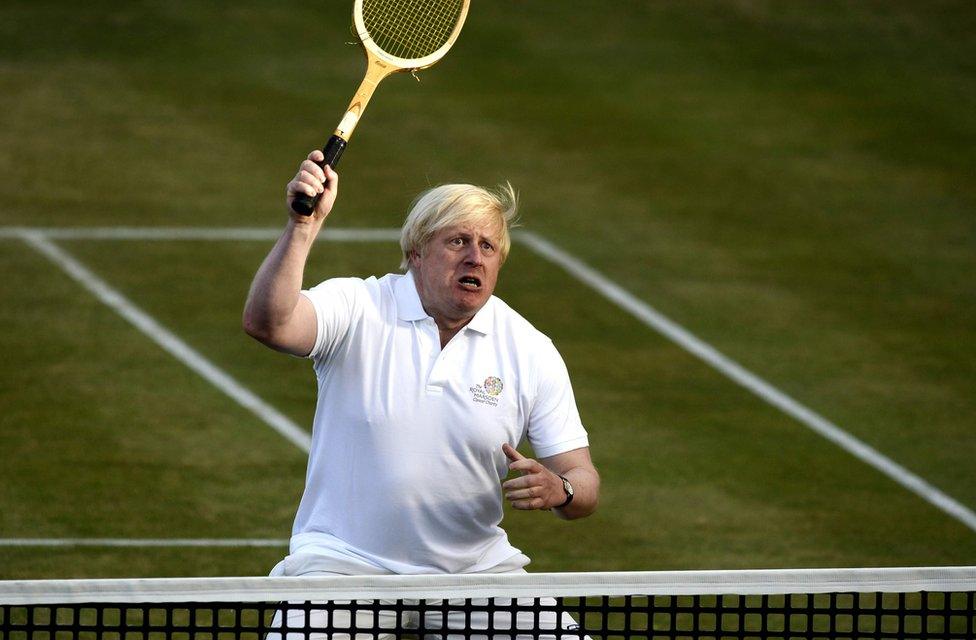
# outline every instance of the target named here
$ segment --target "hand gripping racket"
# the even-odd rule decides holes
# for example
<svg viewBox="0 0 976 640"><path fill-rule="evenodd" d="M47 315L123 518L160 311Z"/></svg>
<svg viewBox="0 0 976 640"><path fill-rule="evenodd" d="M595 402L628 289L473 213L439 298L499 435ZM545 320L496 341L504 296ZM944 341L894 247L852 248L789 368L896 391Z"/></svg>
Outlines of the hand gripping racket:
<svg viewBox="0 0 976 640"><path fill-rule="evenodd" d="M353 10L353 27L366 54L367 68L364 78L333 135L323 149L324 159L320 166L327 164L335 168L377 85L391 73L406 71L413 71L430 67L445 55L457 39L467 14L470 0L355 0ZM320 196L311 197L305 194L297 194L292 203L292 209L298 214L311 215Z"/></svg>

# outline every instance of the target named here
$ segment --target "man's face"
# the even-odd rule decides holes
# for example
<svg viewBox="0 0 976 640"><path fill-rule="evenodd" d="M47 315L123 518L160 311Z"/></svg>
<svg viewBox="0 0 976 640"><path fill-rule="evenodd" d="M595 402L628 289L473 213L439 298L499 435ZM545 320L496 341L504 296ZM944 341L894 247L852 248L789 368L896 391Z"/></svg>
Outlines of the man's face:
<svg viewBox="0 0 976 640"><path fill-rule="evenodd" d="M442 321L449 324L470 320L488 300L494 290L501 265L501 257L498 247L501 228L498 223L486 221L463 222L442 229L431 238L421 252L412 254L410 262L421 300L426 311L441 325Z"/></svg>

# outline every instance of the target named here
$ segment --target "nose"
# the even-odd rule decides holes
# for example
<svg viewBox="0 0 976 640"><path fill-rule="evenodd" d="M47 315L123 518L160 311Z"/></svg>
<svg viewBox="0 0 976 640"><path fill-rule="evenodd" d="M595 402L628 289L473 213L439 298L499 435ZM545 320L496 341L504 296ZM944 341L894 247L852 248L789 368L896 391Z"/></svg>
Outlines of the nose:
<svg viewBox="0 0 976 640"><path fill-rule="evenodd" d="M468 248L465 258L465 263L474 266L478 266L482 264L483 255L482 257L480 246L479 248L476 243L471 243Z"/></svg>

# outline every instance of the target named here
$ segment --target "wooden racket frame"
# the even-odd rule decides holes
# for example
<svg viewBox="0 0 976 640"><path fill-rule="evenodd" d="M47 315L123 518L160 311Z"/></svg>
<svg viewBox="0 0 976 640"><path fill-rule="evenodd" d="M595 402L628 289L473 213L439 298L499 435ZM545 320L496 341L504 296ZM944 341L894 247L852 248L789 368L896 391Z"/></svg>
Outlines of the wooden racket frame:
<svg viewBox="0 0 976 640"><path fill-rule="evenodd" d="M380 82L388 76L397 72L411 72L430 67L441 59L455 43L466 19L471 0L461 0L461 12L452 32L444 44L434 52L422 58L408 59L394 56L382 50L368 34L362 17L364 0L354 0L353 11L353 29L366 55L367 67L364 77L333 135L323 148L323 159L319 164L322 168L327 164L335 168L368 103ZM299 192L292 197L291 207L294 212L305 216L312 215L322 194L311 196Z"/></svg>
<svg viewBox="0 0 976 640"><path fill-rule="evenodd" d="M369 35L362 17L364 0L355 0L353 8L353 28L367 59L367 68L364 78L347 108L346 113L333 134L348 142L369 101L380 82L388 76L398 72L411 72L427 68L438 62L450 49L457 39L466 19L471 0L462 0L461 14L450 37L438 50L422 58L416 59L407 59L393 56L380 49Z"/></svg>

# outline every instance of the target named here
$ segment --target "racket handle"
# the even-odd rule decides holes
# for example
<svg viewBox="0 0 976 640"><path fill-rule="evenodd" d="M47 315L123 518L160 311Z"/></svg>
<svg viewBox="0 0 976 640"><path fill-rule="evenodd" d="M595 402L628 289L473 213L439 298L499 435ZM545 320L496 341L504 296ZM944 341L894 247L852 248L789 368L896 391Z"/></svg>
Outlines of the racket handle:
<svg viewBox="0 0 976 640"><path fill-rule="evenodd" d="M323 149L324 160L317 164L323 168L328 165L335 169L347 144L345 140L339 136L333 135ZM311 216L322 194L319 194L313 197L306 194L297 194L292 201L291 206L292 210L300 215Z"/></svg>

